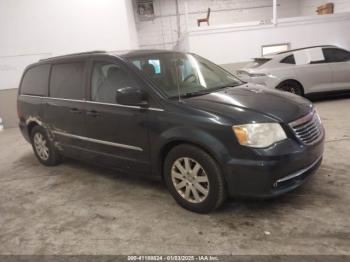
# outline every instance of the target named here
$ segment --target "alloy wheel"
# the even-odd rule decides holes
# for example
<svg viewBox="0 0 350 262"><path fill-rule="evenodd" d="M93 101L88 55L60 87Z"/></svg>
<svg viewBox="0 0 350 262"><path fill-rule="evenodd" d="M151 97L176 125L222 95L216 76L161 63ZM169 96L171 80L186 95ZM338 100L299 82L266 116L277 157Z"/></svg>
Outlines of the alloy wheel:
<svg viewBox="0 0 350 262"><path fill-rule="evenodd" d="M200 203L204 201L207 197L209 193L209 182L208 177L203 167L195 160L187 157L183 157L176 160L173 164L171 170L171 176L173 185L176 190L181 197L188 201L192 203Z"/></svg>
<svg viewBox="0 0 350 262"><path fill-rule="evenodd" d="M35 133L34 138L34 146L37 153L40 158L44 161L48 160L49 158L49 149L47 145L47 142L44 136L40 133Z"/></svg>

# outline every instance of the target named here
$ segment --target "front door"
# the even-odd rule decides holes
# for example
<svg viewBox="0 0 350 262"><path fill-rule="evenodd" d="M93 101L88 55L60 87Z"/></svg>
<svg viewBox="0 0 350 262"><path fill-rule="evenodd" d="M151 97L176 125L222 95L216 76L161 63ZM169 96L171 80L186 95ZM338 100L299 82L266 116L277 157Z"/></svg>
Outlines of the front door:
<svg viewBox="0 0 350 262"><path fill-rule="evenodd" d="M103 61L93 60L91 63L91 75L90 92L90 97L86 105L86 126L87 136L89 139L86 143L86 149L94 155L94 160L100 164L105 164L117 168L127 170L132 170L138 173L150 173L150 165L147 121L149 116L149 111L138 107L121 105L116 103L116 91L123 87L137 85L127 68L117 61Z"/></svg>

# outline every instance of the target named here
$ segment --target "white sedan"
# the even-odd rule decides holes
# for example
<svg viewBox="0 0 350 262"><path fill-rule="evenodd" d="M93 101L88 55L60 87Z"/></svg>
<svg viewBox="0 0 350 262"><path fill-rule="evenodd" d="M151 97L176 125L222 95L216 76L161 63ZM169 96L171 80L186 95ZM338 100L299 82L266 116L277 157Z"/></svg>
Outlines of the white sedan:
<svg viewBox="0 0 350 262"><path fill-rule="evenodd" d="M340 91L350 90L350 52L335 46L318 46L292 50L261 58L257 58L247 66L241 70L237 70L238 77L244 81L263 85L268 87L290 92L300 95L307 95L312 93Z"/></svg>

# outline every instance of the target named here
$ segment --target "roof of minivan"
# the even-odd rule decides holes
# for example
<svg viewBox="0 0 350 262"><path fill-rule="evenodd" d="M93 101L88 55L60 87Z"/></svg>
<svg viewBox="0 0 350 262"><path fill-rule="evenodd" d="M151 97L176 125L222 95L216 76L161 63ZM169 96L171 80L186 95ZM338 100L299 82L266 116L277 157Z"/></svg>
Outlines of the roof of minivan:
<svg viewBox="0 0 350 262"><path fill-rule="evenodd" d="M119 51L114 52L110 52L110 54L111 54L124 57L129 57L147 55L157 54L168 53L180 53L177 51L168 50L154 49L140 49L138 50Z"/></svg>
<svg viewBox="0 0 350 262"><path fill-rule="evenodd" d="M39 60L40 62L47 61L51 61L63 59L68 59L72 58L85 56L97 54L107 54L107 52L106 51L98 50L96 51L91 51L85 52L75 53L64 55L51 57Z"/></svg>
<svg viewBox="0 0 350 262"><path fill-rule="evenodd" d="M100 50L94 51L75 53L59 56L52 57L44 59L41 59L40 62L47 62L64 59L68 59L87 56L93 55L97 55L101 54L117 56L124 57L129 57L147 55L166 53L180 53L176 51L166 50L146 49L140 49L138 50L131 50L117 51L113 51L109 52Z"/></svg>

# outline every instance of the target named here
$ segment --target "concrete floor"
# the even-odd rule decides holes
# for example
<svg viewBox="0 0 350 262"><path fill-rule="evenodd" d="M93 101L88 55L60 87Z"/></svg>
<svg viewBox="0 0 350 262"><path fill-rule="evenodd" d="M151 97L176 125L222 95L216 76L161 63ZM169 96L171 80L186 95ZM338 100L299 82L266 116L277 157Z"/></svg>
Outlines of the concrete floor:
<svg viewBox="0 0 350 262"><path fill-rule="evenodd" d="M350 254L350 98L321 101L315 103L327 131L326 146L323 164L316 174L303 186L297 190L274 200L266 201L229 201L223 208L209 215L200 215L189 212L178 206L161 183L123 175L111 171L70 160L57 167L49 168L40 165L35 158L30 145L25 142L17 129L10 129L0 132L0 254L251 254Z"/></svg>

